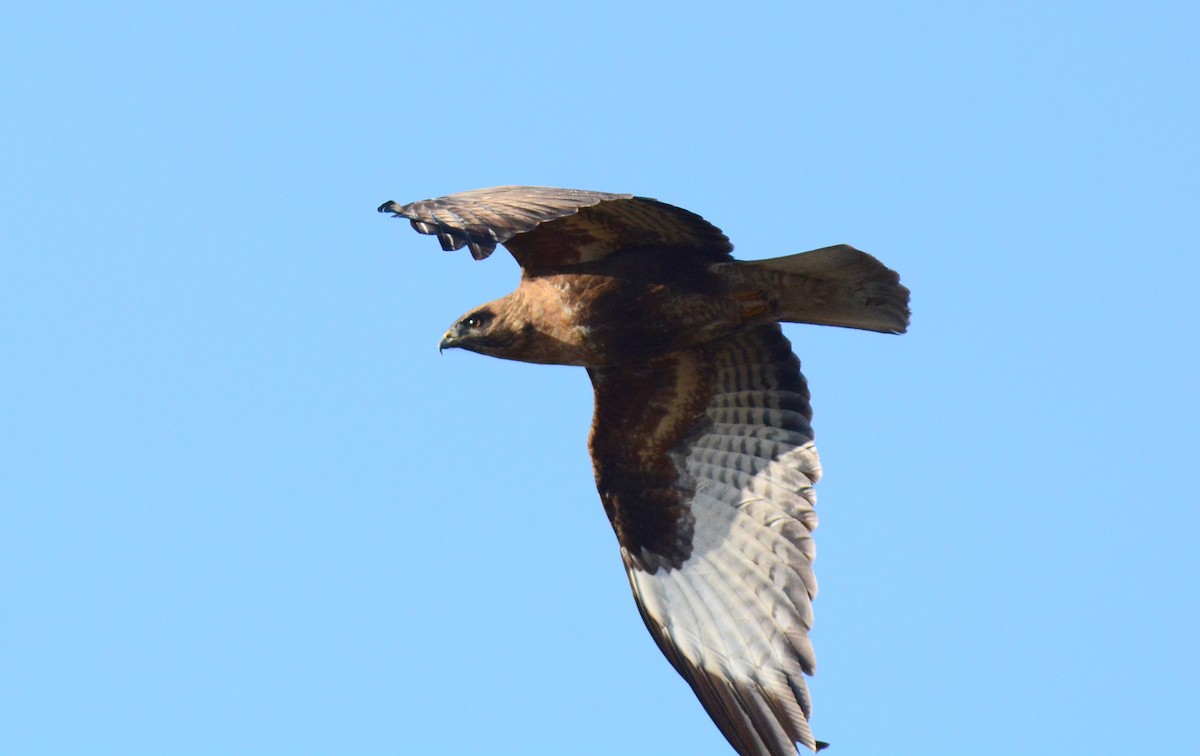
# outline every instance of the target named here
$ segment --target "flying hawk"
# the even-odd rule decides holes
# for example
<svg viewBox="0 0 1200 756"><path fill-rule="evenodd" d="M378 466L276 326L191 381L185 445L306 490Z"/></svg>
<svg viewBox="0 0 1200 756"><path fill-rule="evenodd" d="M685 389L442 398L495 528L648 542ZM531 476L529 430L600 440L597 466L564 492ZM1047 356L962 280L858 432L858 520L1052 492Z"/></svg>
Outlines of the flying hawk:
<svg viewBox="0 0 1200 756"><path fill-rule="evenodd" d="M908 326L908 292L894 272L867 254L844 244L759 262L735 261L726 235L694 213L655 200L624 194L506 185L402 205L387 201L378 210L409 219L417 232L436 235L445 251L466 247L481 260L503 244L523 268L519 287L509 295L466 312L443 336L440 346L533 363L587 367L596 398L589 444L597 487L614 532L640 614L662 652L692 688L715 723L739 754L795 756L797 742L815 751L824 746L811 734L809 692L803 675L814 673L815 659L808 635L817 585L813 572L814 485L821 473L810 422L809 391L780 321L903 333Z"/></svg>

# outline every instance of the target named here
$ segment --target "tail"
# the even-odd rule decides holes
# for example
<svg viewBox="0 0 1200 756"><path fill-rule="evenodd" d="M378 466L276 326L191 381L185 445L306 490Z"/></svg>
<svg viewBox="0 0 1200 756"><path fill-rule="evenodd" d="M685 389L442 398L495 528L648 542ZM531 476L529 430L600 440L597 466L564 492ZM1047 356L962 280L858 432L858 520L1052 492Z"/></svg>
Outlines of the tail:
<svg viewBox="0 0 1200 756"><path fill-rule="evenodd" d="M750 279L762 279L780 321L846 327L888 333L905 333L909 323L909 290L899 283L899 275L872 256L847 245L838 245L773 259L736 263Z"/></svg>

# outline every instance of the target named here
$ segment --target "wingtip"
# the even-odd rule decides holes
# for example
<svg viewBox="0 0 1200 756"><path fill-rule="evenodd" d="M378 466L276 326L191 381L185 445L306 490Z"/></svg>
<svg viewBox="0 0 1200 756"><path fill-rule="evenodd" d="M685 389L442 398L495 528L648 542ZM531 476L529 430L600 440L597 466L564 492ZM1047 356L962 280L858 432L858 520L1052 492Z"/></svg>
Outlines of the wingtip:
<svg viewBox="0 0 1200 756"><path fill-rule="evenodd" d="M394 201L389 200L383 203L377 208L377 212L381 213L390 212L396 216L400 216L401 206Z"/></svg>

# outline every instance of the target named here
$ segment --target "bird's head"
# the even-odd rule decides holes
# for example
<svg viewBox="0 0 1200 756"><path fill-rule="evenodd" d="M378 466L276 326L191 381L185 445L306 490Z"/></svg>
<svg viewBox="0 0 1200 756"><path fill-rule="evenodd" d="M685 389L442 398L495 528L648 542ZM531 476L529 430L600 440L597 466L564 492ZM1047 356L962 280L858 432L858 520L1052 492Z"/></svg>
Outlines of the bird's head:
<svg viewBox="0 0 1200 756"><path fill-rule="evenodd" d="M439 351L451 348L459 348L479 353L496 355L497 351L501 351L512 342L495 310L490 304L477 308L460 317L444 334L439 345Z"/></svg>
<svg viewBox="0 0 1200 756"><path fill-rule="evenodd" d="M525 310L516 294L509 295L474 308L463 315L444 333L438 349L457 348L499 358L531 362L543 362L535 356L541 340L535 328L524 315Z"/></svg>
<svg viewBox="0 0 1200 756"><path fill-rule="evenodd" d="M438 349L458 348L498 358L544 364L588 364L579 360L575 349L541 330L531 320L521 298L514 293L471 310L459 318L444 334Z"/></svg>

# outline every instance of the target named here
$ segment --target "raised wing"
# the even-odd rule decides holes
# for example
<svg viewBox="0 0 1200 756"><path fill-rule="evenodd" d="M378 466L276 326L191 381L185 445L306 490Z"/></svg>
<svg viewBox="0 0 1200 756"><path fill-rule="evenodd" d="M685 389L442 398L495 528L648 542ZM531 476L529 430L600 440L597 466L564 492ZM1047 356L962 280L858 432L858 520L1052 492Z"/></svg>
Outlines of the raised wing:
<svg viewBox="0 0 1200 756"><path fill-rule="evenodd" d="M630 195L545 187L505 186L469 191L401 206L389 200L377 209L410 219L416 231L437 236L444 250L455 250L467 245L475 259L487 258L499 243L505 245L525 270L538 271L601 259L616 252L642 247L673 248L693 252L716 261L727 259L732 246L720 230L692 212L654 200Z"/></svg>
<svg viewBox="0 0 1200 756"><path fill-rule="evenodd" d="M646 367L590 370L597 397L591 444L598 488L617 536L633 592L646 625L667 658L690 685L727 740L744 756L795 755L795 742L818 749L808 724L810 705L804 674L812 674L816 662L808 637L817 585L813 572L814 484L821 474L811 428L807 388L797 360L777 324L742 331L726 339L662 357Z"/></svg>

